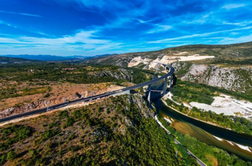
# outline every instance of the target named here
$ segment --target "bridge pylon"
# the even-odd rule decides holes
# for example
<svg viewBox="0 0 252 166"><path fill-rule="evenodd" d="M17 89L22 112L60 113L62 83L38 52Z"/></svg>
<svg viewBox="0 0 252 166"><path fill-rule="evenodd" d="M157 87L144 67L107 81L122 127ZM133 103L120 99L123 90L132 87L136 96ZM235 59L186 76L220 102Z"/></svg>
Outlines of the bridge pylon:
<svg viewBox="0 0 252 166"><path fill-rule="evenodd" d="M167 87L167 84L168 80L166 76L164 83L162 95L165 95Z"/></svg>
<svg viewBox="0 0 252 166"><path fill-rule="evenodd" d="M151 85L148 85L147 94L147 98L148 104L150 107L151 103L150 99L151 95Z"/></svg>
<svg viewBox="0 0 252 166"><path fill-rule="evenodd" d="M169 86L170 90L173 84L173 75L171 75L170 77L170 81L169 85L170 84Z"/></svg>

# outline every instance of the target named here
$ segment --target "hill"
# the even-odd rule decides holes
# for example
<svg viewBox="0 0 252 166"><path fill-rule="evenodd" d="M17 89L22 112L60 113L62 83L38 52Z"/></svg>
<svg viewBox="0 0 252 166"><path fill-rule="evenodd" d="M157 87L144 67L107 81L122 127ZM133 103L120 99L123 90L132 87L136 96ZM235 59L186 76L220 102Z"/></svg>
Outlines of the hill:
<svg viewBox="0 0 252 166"><path fill-rule="evenodd" d="M252 96L252 41L247 43L244 43L228 45L193 45L170 48L157 51L144 52L130 53L117 55L113 55L105 57L96 57L86 60L85 63L90 64L97 64L106 65L110 64L120 66L151 70L159 72L164 70L163 66L159 63L171 64L176 70L176 75L183 80L186 81L196 82L218 87L233 91L237 91L243 93L247 93Z"/></svg>
<svg viewBox="0 0 252 166"><path fill-rule="evenodd" d="M139 83L144 82L150 79L153 73L131 68L125 69L115 66L88 66L81 64L50 63L44 62L39 63L35 63L12 65L4 65L0 66L0 118L36 109L55 104L58 104L66 101L73 100L78 98L75 93L77 92L84 96L91 96L109 90L113 86L125 86L128 82Z"/></svg>
<svg viewBox="0 0 252 166"><path fill-rule="evenodd" d="M185 146L174 144L174 139L177 135L167 135L159 126L153 118L155 110L150 109L144 99L144 91L141 87L131 94L103 99L89 103L79 103L63 109L52 111L31 119L27 119L0 127L0 165L99 165L197 165L194 159L188 155ZM4 117L64 102L78 98L76 92L85 97L118 89L124 86L129 86L149 80L155 75L154 71L131 68L124 68L117 66L97 66L87 65L80 63L57 63L42 62L25 64L0 66L0 109L1 117ZM207 165L211 165L212 161L221 165L234 165L238 163L241 165L251 165L251 163L243 161L234 155L217 148L198 141L193 138L179 134L180 141L190 142L191 150L204 161ZM190 92L191 98L199 98L199 93ZM180 87L176 86L177 90L177 96L181 91ZM246 121L242 120L243 124L235 127L244 127ZM205 100L207 94L205 94L201 100ZM205 148L193 148L199 145ZM165 122L160 116L160 121ZM208 97L212 97L212 92ZM214 117L219 118L216 114Z"/></svg>
<svg viewBox="0 0 252 166"><path fill-rule="evenodd" d="M22 58L18 58L6 57L0 56L0 64L20 64L24 63L37 62L35 61Z"/></svg>
<svg viewBox="0 0 252 166"><path fill-rule="evenodd" d="M105 65L114 64L121 66L127 66L130 61L135 57L142 56L140 57L152 59L161 58L166 55L169 56L178 56L180 55L175 55L183 52L187 52L183 55L191 55L198 54L201 56L214 56L218 58L252 58L252 42L246 42L248 43L243 43L228 45L192 45L176 47L163 49L162 50L145 52L139 52L122 54L105 56L105 57L99 57L90 58L86 60L86 63L95 64L101 64Z"/></svg>
<svg viewBox="0 0 252 166"><path fill-rule="evenodd" d="M47 55L29 55L25 54L23 55L4 55L5 57L16 58L23 58L31 60L48 61L68 61L79 60L83 60L88 57L82 56L63 56Z"/></svg>
<svg viewBox="0 0 252 166"><path fill-rule="evenodd" d="M109 98L97 103L81 108L71 109L45 115L38 118L28 120L0 129L0 135L1 143L0 164L11 165L81 165L168 165L174 166L181 165L197 165L194 159L187 154L183 146L179 146L174 144L162 128L160 128L153 118L153 112L147 106L141 95L134 95L129 95ZM177 159L176 154L175 149L179 150Z"/></svg>

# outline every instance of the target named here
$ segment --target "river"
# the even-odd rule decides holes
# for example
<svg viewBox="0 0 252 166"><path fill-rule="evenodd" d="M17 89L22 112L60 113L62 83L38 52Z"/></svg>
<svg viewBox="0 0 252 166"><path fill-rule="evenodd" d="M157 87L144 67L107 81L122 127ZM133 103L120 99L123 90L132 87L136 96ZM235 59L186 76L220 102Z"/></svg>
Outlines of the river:
<svg viewBox="0 0 252 166"><path fill-rule="evenodd" d="M242 149L235 145L230 144L228 141L232 141L232 142L246 146L248 146L252 147L252 136L244 134L240 134L227 129L222 128L202 122L186 116L168 108L160 99L159 99L154 102L155 106L158 111L158 113L162 115L163 116L167 116L173 119L174 120L171 124L172 127L182 134L188 134L193 137L197 138L197 139L210 145L212 145L218 147L236 155L245 160L252 161L252 152ZM162 89L162 82L152 85L151 89ZM152 93L151 98L151 99L156 98L156 97L161 94L156 93ZM223 140L217 139L216 137L218 137L225 140Z"/></svg>

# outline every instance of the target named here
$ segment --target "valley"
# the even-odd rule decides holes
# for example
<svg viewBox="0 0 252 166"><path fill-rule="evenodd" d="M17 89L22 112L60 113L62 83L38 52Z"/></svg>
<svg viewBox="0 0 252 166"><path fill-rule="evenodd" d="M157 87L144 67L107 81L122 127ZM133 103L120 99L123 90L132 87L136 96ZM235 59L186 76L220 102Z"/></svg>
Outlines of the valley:
<svg viewBox="0 0 252 166"><path fill-rule="evenodd" d="M188 0L96 0L0 0L0 166L252 166L252 9L252 1L220 0L216 1Z"/></svg>
<svg viewBox="0 0 252 166"><path fill-rule="evenodd" d="M230 64L218 63L222 57L216 54L208 54L199 48L185 47L179 51L173 48L165 52L135 53L109 56L92 58L77 63L65 62L30 62L26 64L5 65L1 67L1 93L0 114L2 118L43 108L78 99L80 97L87 97L133 86L133 87L164 75L164 69L163 63L170 63L175 70L175 75L172 88L163 100L167 106L152 105L154 110L150 109L146 95L147 87L137 89L128 95L123 94L113 97L107 97L85 103L79 103L41 114L1 124L1 144L3 148L1 152L1 164L14 165L18 163L31 165L37 162L49 165L57 165L61 163L68 165L83 162L87 164L97 163L106 165L124 163L149 163L150 165L170 161L176 165L197 165L196 160L185 151L188 149L207 165L234 165L238 163L245 165L250 165L251 145L245 138L252 135L251 111L250 82L251 69L249 65L244 65L239 66ZM156 136L161 140L165 139L169 142L157 141L163 145L153 145L147 148L156 151L153 146L163 147L164 153L169 154L167 158L162 160L155 156L145 158L141 149L146 147L140 147L139 152L133 154L132 149L124 149L130 145L139 147L140 143L136 136L131 135L139 126L144 131L145 135L138 135L142 138L153 142ZM172 134L167 136L163 129L158 126L154 119L154 114L158 114L161 122ZM15 138L19 135L15 130L20 125L29 134ZM201 149L194 149L198 145L208 149L206 153ZM113 148L122 146L122 152L116 152ZM178 139L183 145L174 143L173 137ZM177 110L177 114L171 113L170 108ZM51 154L55 154L55 158L49 158ZM160 86L155 84L153 91ZM48 145L45 149L39 144ZM125 114L133 119L124 118ZM105 58L111 58L108 64ZM240 134L245 134L244 141ZM134 138L137 144L130 141ZM233 61L231 56L232 62L237 63L242 61ZM109 127L103 127L109 122ZM124 158L119 154L124 152ZM132 59L127 55L134 55ZM98 157L92 154L99 153ZM127 140L123 139L127 134ZM91 118L95 118L94 123ZM11 141L7 141L7 136Z"/></svg>

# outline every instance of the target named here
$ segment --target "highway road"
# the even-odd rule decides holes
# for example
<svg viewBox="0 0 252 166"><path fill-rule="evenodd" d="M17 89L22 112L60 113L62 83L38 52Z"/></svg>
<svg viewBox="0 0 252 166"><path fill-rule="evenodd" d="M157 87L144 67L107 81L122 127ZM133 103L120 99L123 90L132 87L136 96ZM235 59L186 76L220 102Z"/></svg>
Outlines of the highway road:
<svg viewBox="0 0 252 166"><path fill-rule="evenodd" d="M173 75L173 74L175 70L174 68L170 66L169 68L169 72L167 74L163 76L150 81L139 84L121 89L113 91L111 91L96 95L84 98L82 98L59 104L54 105L44 108L35 110L20 114L11 116L4 118L0 119L0 123L6 122L12 120L20 118L27 116L33 115L46 112L57 109L65 107L69 105L74 104L81 102L87 102L92 101L106 97L107 97L118 94L123 92L133 90L142 87L150 85L155 83L163 79ZM206 166L206 164L205 164L191 152L188 150L187 149L187 153L192 156L196 159L198 164L202 166ZM182 145L178 140L174 139L175 144L178 144ZM167 134L170 134L170 132L166 129Z"/></svg>
<svg viewBox="0 0 252 166"><path fill-rule="evenodd" d="M121 89L113 91L111 91L96 95L84 98L82 98L54 105L48 107L35 110L7 117L0 119L0 123L7 122L11 120L12 120L24 117L46 112L57 109L65 107L69 105L74 104L81 102L87 102L92 101L106 97L107 97L118 94L123 92L132 90L149 85L153 84L163 79L173 75L173 74L175 70L174 68L170 66L169 68L167 67L165 67L169 69L169 72L163 76L150 81L139 84ZM167 66L164 64L163 64L163 65Z"/></svg>

